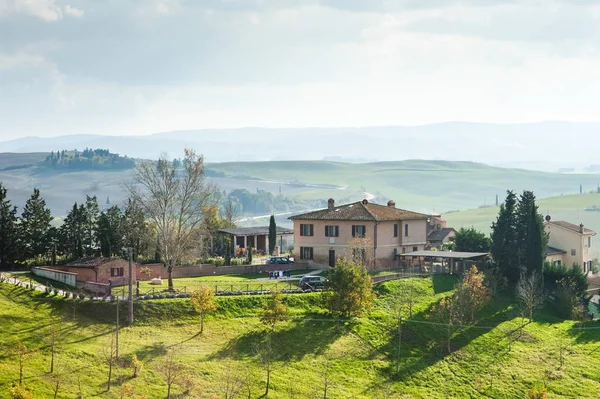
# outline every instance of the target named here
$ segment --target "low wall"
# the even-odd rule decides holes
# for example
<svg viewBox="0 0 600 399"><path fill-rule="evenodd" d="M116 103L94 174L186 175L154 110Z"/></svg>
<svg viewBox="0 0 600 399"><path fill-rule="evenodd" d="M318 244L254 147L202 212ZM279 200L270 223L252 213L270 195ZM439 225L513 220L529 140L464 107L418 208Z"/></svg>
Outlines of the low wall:
<svg viewBox="0 0 600 399"><path fill-rule="evenodd" d="M87 281L77 281L77 288L96 294L96 295L107 296L111 294L111 290L109 284L91 282Z"/></svg>
<svg viewBox="0 0 600 399"><path fill-rule="evenodd" d="M296 270L318 268L310 265L294 263L295 264L271 264L255 265L233 266L216 266L212 264L207 264L188 266L183 266L174 268L173 273L173 278L196 277L218 275L245 274L273 271L288 270ZM149 280L153 278L167 278L167 268L160 264L149 264L138 266L136 272L138 280ZM151 271L151 276L147 277L140 272L140 268L148 267Z"/></svg>
<svg viewBox="0 0 600 399"><path fill-rule="evenodd" d="M55 270L47 268L39 267L33 267L31 270L34 275L58 282L73 287L77 287L77 274L73 273Z"/></svg>

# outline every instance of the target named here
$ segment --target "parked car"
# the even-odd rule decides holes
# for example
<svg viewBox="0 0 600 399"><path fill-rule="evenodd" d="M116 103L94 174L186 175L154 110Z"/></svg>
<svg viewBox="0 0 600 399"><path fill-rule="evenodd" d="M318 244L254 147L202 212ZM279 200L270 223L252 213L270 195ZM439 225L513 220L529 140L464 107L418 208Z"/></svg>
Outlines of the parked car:
<svg viewBox="0 0 600 399"><path fill-rule="evenodd" d="M326 281L325 277L319 276L303 276L300 281L300 286L303 291L312 290L323 289Z"/></svg>
<svg viewBox="0 0 600 399"><path fill-rule="evenodd" d="M269 264L292 264L295 262L294 261L287 257L283 257L279 256L280 257L271 257L266 260L266 263Z"/></svg>

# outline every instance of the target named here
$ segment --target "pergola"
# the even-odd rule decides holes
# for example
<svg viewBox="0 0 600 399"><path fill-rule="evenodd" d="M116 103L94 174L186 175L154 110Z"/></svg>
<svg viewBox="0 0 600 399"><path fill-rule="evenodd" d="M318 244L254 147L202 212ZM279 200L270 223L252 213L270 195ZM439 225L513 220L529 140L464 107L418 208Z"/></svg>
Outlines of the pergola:
<svg viewBox="0 0 600 399"><path fill-rule="evenodd" d="M440 259L448 262L450 269L451 274L454 270L454 265L455 261L480 261L490 256L490 253L474 252L465 252L443 251L417 251L404 254L400 254L400 256L410 258L411 260L425 258L429 258Z"/></svg>
<svg viewBox="0 0 600 399"><path fill-rule="evenodd" d="M236 228L224 229L219 230L220 233L229 235L231 237L232 247L234 255L237 248L254 248L258 251L267 252L269 247L269 226L261 226L257 227ZM289 235L293 235L293 230L277 226L276 229L276 236L282 241L284 236Z"/></svg>

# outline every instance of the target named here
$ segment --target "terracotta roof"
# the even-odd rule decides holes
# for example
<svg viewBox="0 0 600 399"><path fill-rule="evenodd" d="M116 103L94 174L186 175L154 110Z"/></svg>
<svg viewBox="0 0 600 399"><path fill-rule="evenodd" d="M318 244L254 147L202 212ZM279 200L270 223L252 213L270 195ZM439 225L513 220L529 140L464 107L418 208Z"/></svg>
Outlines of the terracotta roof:
<svg viewBox="0 0 600 399"><path fill-rule="evenodd" d="M389 206L360 202L353 203L335 207L332 209L327 208L322 210L296 215L289 218L291 220L337 220L360 221L374 221L401 220L428 219L429 215L413 212L406 210Z"/></svg>
<svg viewBox="0 0 600 399"><path fill-rule="evenodd" d="M442 241L452 232L456 230L453 228L441 228L443 229L432 231L430 232L428 236L429 241Z"/></svg>
<svg viewBox="0 0 600 399"><path fill-rule="evenodd" d="M258 227L237 228L225 229L220 229L219 232L221 232L238 236L246 236L265 235L269 235L269 226L260 226ZM276 226L277 235L286 234L294 234L293 230L278 226Z"/></svg>
<svg viewBox="0 0 600 399"><path fill-rule="evenodd" d="M564 254L567 252L553 247L548 246L546 250L546 256L557 255Z"/></svg>
<svg viewBox="0 0 600 399"><path fill-rule="evenodd" d="M115 258L93 257L86 258L82 258L65 265L71 267L84 267L93 268L101 265L107 263L112 262L116 260L124 260L120 258Z"/></svg>
<svg viewBox="0 0 600 399"><path fill-rule="evenodd" d="M581 234L580 231L580 226L564 221L550 221L549 224L552 224L572 231ZM584 229L584 234L587 235L597 235L595 234L597 233L592 230L585 228Z"/></svg>

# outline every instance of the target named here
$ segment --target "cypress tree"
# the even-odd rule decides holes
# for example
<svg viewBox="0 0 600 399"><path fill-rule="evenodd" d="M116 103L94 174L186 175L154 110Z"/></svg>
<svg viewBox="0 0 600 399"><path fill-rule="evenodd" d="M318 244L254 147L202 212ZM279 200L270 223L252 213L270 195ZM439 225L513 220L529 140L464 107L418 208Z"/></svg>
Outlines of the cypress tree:
<svg viewBox="0 0 600 399"><path fill-rule="evenodd" d="M538 208L535 202L535 196L533 192L529 191L524 191L520 197L517 209L517 222L519 263L521 270L529 274L533 271L537 271L541 274L545 256L546 248L548 240L548 235L545 231L543 220L543 216L538 212Z"/></svg>
<svg viewBox="0 0 600 399"><path fill-rule="evenodd" d="M274 215L271 215L270 219L269 230L269 254L273 256L275 249L277 237L276 226Z"/></svg>
<svg viewBox="0 0 600 399"><path fill-rule="evenodd" d="M498 217L496 222L492 224L492 232L491 237L492 241L491 250L492 255L497 265L502 272L510 281L515 282L519 279L520 273L519 266L519 262L516 215L517 198L513 191L507 191L507 196L504 203L501 205Z"/></svg>

